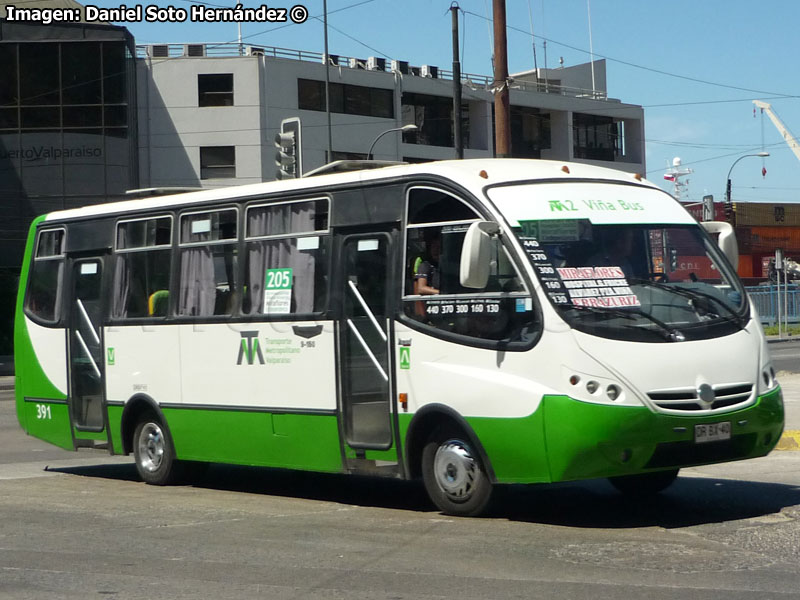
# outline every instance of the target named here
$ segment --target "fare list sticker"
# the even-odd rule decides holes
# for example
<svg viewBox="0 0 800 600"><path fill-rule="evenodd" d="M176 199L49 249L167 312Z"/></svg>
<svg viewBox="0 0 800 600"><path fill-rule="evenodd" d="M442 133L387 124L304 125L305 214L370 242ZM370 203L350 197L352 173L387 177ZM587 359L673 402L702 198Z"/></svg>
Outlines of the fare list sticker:
<svg viewBox="0 0 800 600"><path fill-rule="evenodd" d="M631 290L621 266L608 266L594 267L562 267L556 269L562 281L572 305L608 308L619 308L641 306L638 298Z"/></svg>
<svg viewBox="0 0 800 600"><path fill-rule="evenodd" d="M537 239L530 235L520 238L523 246L537 273L548 296L554 304L606 308L639 307L640 303L637 296L632 291L621 267L615 266L591 267L555 267ZM535 233L533 230L526 233Z"/></svg>
<svg viewBox="0 0 800 600"><path fill-rule="evenodd" d="M558 305L570 304L570 298L558 273L547 255L541 247L539 241L532 237L525 237L521 239L526 253L531 261L548 296L552 302Z"/></svg>

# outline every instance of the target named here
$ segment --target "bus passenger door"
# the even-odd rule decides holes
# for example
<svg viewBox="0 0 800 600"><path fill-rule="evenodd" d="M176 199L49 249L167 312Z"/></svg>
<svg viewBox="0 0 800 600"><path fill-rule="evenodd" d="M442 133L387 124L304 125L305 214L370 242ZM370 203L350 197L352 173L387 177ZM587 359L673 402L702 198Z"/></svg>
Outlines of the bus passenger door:
<svg viewBox="0 0 800 600"><path fill-rule="evenodd" d="M346 458L364 459L366 449L388 450L393 446L391 392L393 385L390 352L392 335L389 304L392 239L388 233L373 233L347 236L343 238L340 255L342 272L340 286L341 310L337 324L338 338L338 359L341 423ZM351 468L358 465L351 460L347 460Z"/></svg>
<svg viewBox="0 0 800 600"><path fill-rule="evenodd" d="M69 394L70 412L76 444L80 446L93 445L93 439L105 440L105 436L95 435L105 429L104 403L105 379L102 322L102 286L103 264L102 258L72 260L72 280L69 316Z"/></svg>

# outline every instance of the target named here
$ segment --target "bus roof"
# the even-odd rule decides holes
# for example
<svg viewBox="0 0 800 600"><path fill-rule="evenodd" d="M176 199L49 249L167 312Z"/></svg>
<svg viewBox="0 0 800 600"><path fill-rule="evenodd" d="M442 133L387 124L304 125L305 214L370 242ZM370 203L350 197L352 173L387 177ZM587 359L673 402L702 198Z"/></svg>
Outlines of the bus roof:
<svg viewBox="0 0 800 600"><path fill-rule="evenodd" d="M483 197L483 189L488 186L512 182L544 180L555 181L598 180L621 183L639 184L658 189L655 185L634 174L586 164L534 159L505 159L481 158L477 159L438 161L406 165L390 166L383 168L316 176L312 177L200 190L195 192L165 195L88 206L54 212L47 215L46 221L59 221L157 209L177 208L186 205L225 200L256 198L283 192L290 193L306 190L313 192L356 183L377 183L383 180L391 180L414 176L436 176L456 182L478 197Z"/></svg>

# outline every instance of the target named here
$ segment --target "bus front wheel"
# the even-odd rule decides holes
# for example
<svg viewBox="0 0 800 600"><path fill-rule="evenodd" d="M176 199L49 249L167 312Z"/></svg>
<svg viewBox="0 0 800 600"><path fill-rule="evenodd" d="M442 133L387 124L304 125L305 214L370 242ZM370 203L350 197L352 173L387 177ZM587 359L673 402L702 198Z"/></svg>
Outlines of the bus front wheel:
<svg viewBox="0 0 800 600"><path fill-rule="evenodd" d="M647 496L656 494L664 490L672 484L677 478L679 470L677 469L634 475L619 476L609 478L609 481L616 489L624 494L632 496Z"/></svg>
<svg viewBox="0 0 800 600"><path fill-rule="evenodd" d="M434 434L425 445L422 456L422 472L424 485L429 496L434 503L442 512L456 516L478 516L488 507L491 498L493 487L477 454L461 432L451 429L444 429Z"/></svg>
<svg viewBox="0 0 800 600"><path fill-rule="evenodd" d="M142 480L151 485L168 485L176 481L179 477L179 465L168 429L161 422L155 414L147 413L138 423L134 432L133 445L136 468Z"/></svg>

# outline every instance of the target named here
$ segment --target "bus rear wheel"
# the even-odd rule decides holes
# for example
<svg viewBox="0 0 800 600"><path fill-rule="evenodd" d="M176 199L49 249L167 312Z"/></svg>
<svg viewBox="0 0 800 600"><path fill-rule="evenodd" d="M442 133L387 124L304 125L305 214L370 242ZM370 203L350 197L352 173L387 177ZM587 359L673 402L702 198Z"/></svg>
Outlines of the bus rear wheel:
<svg viewBox="0 0 800 600"><path fill-rule="evenodd" d="M609 482L619 491L626 495L635 496L648 496L656 494L664 490L672 484L677 478L679 471L678 469L668 470L642 474L613 477L609 478Z"/></svg>
<svg viewBox="0 0 800 600"><path fill-rule="evenodd" d="M477 516L485 511L491 500L493 487L477 454L461 432L451 429L444 429L433 434L424 447L422 457L422 472L424 485L429 496L436 506L444 513L456 516Z"/></svg>
<svg viewBox="0 0 800 600"><path fill-rule="evenodd" d="M133 445L136 468L142 480L151 485L168 485L177 481L180 477L180 464L177 459L171 437L167 428L154 413L146 413L139 421L134 432Z"/></svg>

